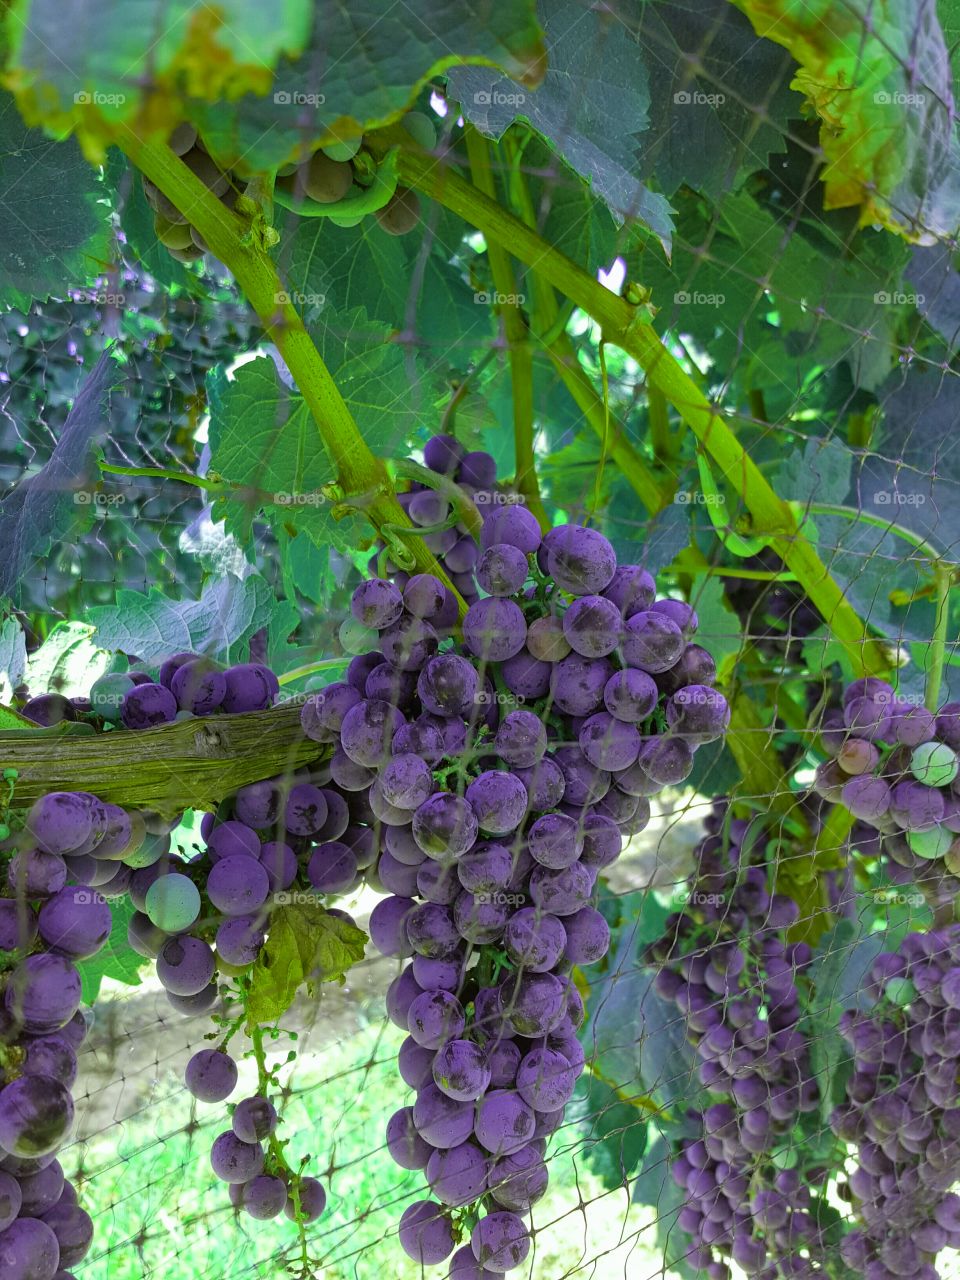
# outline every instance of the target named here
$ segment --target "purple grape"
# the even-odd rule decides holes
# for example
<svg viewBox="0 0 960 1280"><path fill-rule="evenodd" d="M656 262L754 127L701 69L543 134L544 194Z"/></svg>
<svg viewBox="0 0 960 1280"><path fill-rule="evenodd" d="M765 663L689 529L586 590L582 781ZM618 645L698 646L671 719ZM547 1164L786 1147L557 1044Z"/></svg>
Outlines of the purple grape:
<svg viewBox="0 0 960 1280"><path fill-rule="evenodd" d="M718 691L703 685L690 684L679 689L666 701L665 712L668 725L673 732L685 738L689 743L699 745L711 742L721 738L729 725L730 711L727 701Z"/></svg>
<svg viewBox="0 0 960 1280"><path fill-rule="evenodd" d="M629 666L654 674L666 671L679 660L685 645L684 637L679 627L662 613L646 610L634 614L625 622L621 647L624 660Z"/></svg>
<svg viewBox="0 0 960 1280"><path fill-rule="evenodd" d="M478 683L477 671L466 659L454 653L447 653L429 659L420 673L417 682L417 691L423 707L428 713L444 717L466 715L476 702Z"/></svg>
<svg viewBox="0 0 960 1280"><path fill-rule="evenodd" d="M465 1026L465 1016L459 1000L449 991L439 989L421 993L412 1000L407 1014L407 1029L414 1040L423 1047L437 1049L448 1040L461 1036Z"/></svg>
<svg viewBox="0 0 960 1280"><path fill-rule="evenodd" d="M659 692L656 683L650 675L634 668L627 668L612 675L604 686L603 701L608 712L618 720L633 724L640 723L651 715L657 704Z"/></svg>
<svg viewBox="0 0 960 1280"><path fill-rule="evenodd" d="M443 1212L442 1206L431 1200L423 1200L407 1207L401 1218L399 1228L399 1240L404 1252L415 1261L424 1265L437 1265L451 1254L455 1245L451 1224Z"/></svg>
<svg viewBox="0 0 960 1280"><path fill-rule="evenodd" d="M531 1144L511 1154L503 1157L496 1162L490 1171L488 1180L491 1193L495 1201L504 1208L518 1214L527 1212L545 1193L549 1179L548 1173L541 1154L535 1145Z"/></svg>
<svg viewBox="0 0 960 1280"><path fill-rule="evenodd" d="M373 579L363 583L355 589L351 598L351 611L354 618L364 626L377 630L383 630L395 624L403 613L404 605L402 594L393 583L384 579Z"/></svg>
<svg viewBox="0 0 960 1280"><path fill-rule="evenodd" d="M65 855L80 849L90 837L93 827L92 796L84 792L50 792L35 802L26 816L25 827L39 848L49 854Z"/></svg>
<svg viewBox="0 0 960 1280"><path fill-rule="evenodd" d="M635 565L623 565L617 567L611 580L603 591L603 595L617 605L622 618L626 619L636 613L649 608L654 601L656 588L654 579L647 570Z"/></svg>
<svg viewBox="0 0 960 1280"><path fill-rule="evenodd" d="M279 683L275 674L263 664L251 662L230 667L224 674L226 686L222 702L222 710L230 714L235 714L265 710L272 705L279 692Z"/></svg>
<svg viewBox="0 0 960 1280"><path fill-rule="evenodd" d="M404 722L403 714L388 703L380 700L365 700L352 707L344 717L341 732L341 747L353 762L371 769L386 764L390 756L393 737Z"/></svg>
<svg viewBox="0 0 960 1280"><path fill-rule="evenodd" d="M41 908L38 921L39 933L52 951L77 959L87 958L97 953L107 941L112 927L112 914L109 906L102 896L87 886L72 886L63 889L47 900Z"/></svg>
<svg viewBox="0 0 960 1280"><path fill-rule="evenodd" d="M483 1267L477 1261L469 1244L457 1250L451 1259L448 1280L497 1280L498 1274Z"/></svg>
<svg viewBox="0 0 960 1280"><path fill-rule="evenodd" d="M389 1018L397 1026L406 1030L408 1010L414 999L426 990L417 982L412 966L408 965L392 980L387 989L385 1000L385 1007Z"/></svg>
<svg viewBox="0 0 960 1280"><path fill-rule="evenodd" d="M0 1235L0 1265L5 1280L54 1280L60 1261L60 1252L58 1240L51 1226L37 1218L20 1217Z"/></svg>
<svg viewBox="0 0 960 1280"><path fill-rule="evenodd" d="M520 591L527 579L529 571L526 555L519 548L507 543L493 544L483 552L476 566L476 578L483 590L493 597L505 597L513 595Z"/></svg>
<svg viewBox="0 0 960 1280"><path fill-rule="evenodd" d="M134 687L124 698L121 708L121 720L128 729L141 730L150 728L160 724L171 722L175 719L178 708L176 698L170 690L159 684L147 684Z"/></svg>
<svg viewBox="0 0 960 1280"><path fill-rule="evenodd" d="M504 947L510 959L520 968L535 973L545 972L553 968L563 954L567 939L564 925L556 917L533 908L522 908L511 916L507 923L504 936Z"/></svg>
<svg viewBox="0 0 960 1280"><path fill-rule="evenodd" d="M500 665L499 673L508 690L518 698L527 701L534 701L546 695L550 689L551 664L535 659L525 647L520 651Z"/></svg>
<svg viewBox="0 0 960 1280"><path fill-rule="evenodd" d="M205 1048L193 1055L187 1065L184 1078L187 1090L199 1101L210 1103L222 1102L231 1095L238 1081L238 1069L236 1063L227 1053Z"/></svg>
<svg viewBox="0 0 960 1280"><path fill-rule="evenodd" d="M288 889L296 878L298 870L298 861L293 849L286 843L279 841L269 841L263 845L260 854L260 862L267 874L270 892Z"/></svg>
<svg viewBox="0 0 960 1280"><path fill-rule="evenodd" d="M440 1202L451 1207L458 1207L474 1203L485 1193L487 1186L487 1158L473 1142L465 1142L449 1149L435 1151L430 1155L426 1168L426 1177L431 1191Z"/></svg>
<svg viewBox="0 0 960 1280"><path fill-rule="evenodd" d="M471 605L463 621L464 642L469 650L484 662L500 663L520 653L523 648L526 635L526 623L522 612L517 604L510 600L492 596Z"/></svg>
<svg viewBox="0 0 960 1280"><path fill-rule="evenodd" d="M942 793L937 789L912 780L906 780L897 783L892 789L889 807L889 812L898 825L907 830L914 831L927 830L936 826L943 818L945 806Z"/></svg>
<svg viewBox="0 0 960 1280"><path fill-rule="evenodd" d="M880 739L888 737L891 727L891 717L893 706L893 694L891 689L889 698L883 693L871 695L857 696L844 701L844 723L858 736L871 739Z"/></svg>
<svg viewBox="0 0 960 1280"><path fill-rule="evenodd" d="M437 651L439 639L436 631L429 622L405 613L396 624L380 634L384 658L402 671L418 671Z"/></svg>
<svg viewBox="0 0 960 1280"><path fill-rule="evenodd" d="M535 552L541 544L541 533L539 525L532 513L523 506L514 504L500 507L494 510L484 522L481 534L481 545L484 550L499 544L508 544L517 548L525 555Z"/></svg>
<svg viewBox="0 0 960 1280"><path fill-rule="evenodd" d="M583 839L583 849L580 860L586 867L599 870L615 862L622 849L622 837L615 823L601 815L588 813L583 820L580 828Z"/></svg>
<svg viewBox="0 0 960 1280"><path fill-rule="evenodd" d="M476 1224L471 1233L471 1248L477 1260L487 1269L499 1273L521 1266L528 1256L531 1245L530 1235L521 1218L512 1212L498 1211L488 1214Z"/></svg>
<svg viewBox="0 0 960 1280"><path fill-rule="evenodd" d="M442 1092L458 1101L476 1101L490 1085L491 1073L487 1061L487 1054L481 1047L467 1040L455 1039L446 1042L438 1051L432 1065L433 1081Z"/></svg>
<svg viewBox="0 0 960 1280"><path fill-rule="evenodd" d="M434 1052L419 1045L409 1035L401 1045L398 1054L398 1065L401 1077L407 1085L415 1090L419 1090L432 1081L432 1067Z"/></svg>
<svg viewBox="0 0 960 1280"><path fill-rule="evenodd" d="M627 768L636 761L642 742L640 734L636 726L615 718L605 710L589 717L581 727L578 736L578 742L581 750L589 762L597 768L608 770L618 770Z"/></svg>
<svg viewBox="0 0 960 1280"><path fill-rule="evenodd" d="M424 1170L434 1150L418 1133L413 1121L413 1111L411 1107L404 1107L393 1114L387 1124L386 1131L386 1144L392 1158L400 1167L409 1170Z"/></svg>
<svg viewBox="0 0 960 1280"><path fill-rule="evenodd" d="M261 1095L255 1095L244 1099L236 1106L232 1119L232 1127L235 1134L241 1141L252 1144L263 1141L275 1131L278 1119L276 1111L269 1099Z"/></svg>
<svg viewBox="0 0 960 1280"><path fill-rule="evenodd" d="M240 1186L240 1205L248 1215L256 1220L269 1220L277 1217L284 1208L287 1200L287 1187L282 1178L261 1174Z"/></svg>
<svg viewBox="0 0 960 1280"><path fill-rule="evenodd" d="M217 952L221 959L228 964L245 967L253 963L257 958L265 940L265 936L262 919L254 915L240 915L225 920L218 927L215 938Z"/></svg>
<svg viewBox="0 0 960 1280"><path fill-rule="evenodd" d="M479 829L488 835L503 835L514 831L521 823L528 807L528 797L526 789L521 780L511 773L491 770L482 773L470 783L464 796L476 816Z"/></svg>
<svg viewBox="0 0 960 1280"><path fill-rule="evenodd" d="M373 908L368 925L371 941L383 955L403 958L413 954L413 949L407 934L407 922L417 905L412 899L393 896L384 899Z"/></svg>
<svg viewBox="0 0 960 1280"><path fill-rule="evenodd" d="M211 1149L210 1163L215 1175L223 1181L229 1183L246 1183L262 1173L264 1164L264 1152L260 1145L243 1142L231 1131L225 1131L216 1138Z"/></svg>
<svg viewBox="0 0 960 1280"><path fill-rule="evenodd" d="M497 476L497 469L495 460L489 453L482 451L467 452L461 459L457 475L457 484L465 484L481 490L491 489L496 482Z"/></svg>
<svg viewBox="0 0 960 1280"><path fill-rule="evenodd" d="M413 1108L413 1117L417 1130L423 1139L437 1149L447 1149L466 1141L473 1132L474 1120L474 1108L472 1104L459 1102L442 1093L431 1080L418 1093Z"/></svg>
<svg viewBox="0 0 960 1280"><path fill-rule="evenodd" d="M534 904L543 911L561 917L571 915L588 905L593 886L593 880L586 866L578 862L559 870L538 866L531 874L529 892Z"/></svg>
<svg viewBox="0 0 960 1280"><path fill-rule="evenodd" d="M567 962L574 965L594 964L605 956L610 946L610 931L606 921L600 913L591 907L584 907L579 911L564 918L563 925L566 936L564 957Z"/></svg>
<svg viewBox="0 0 960 1280"><path fill-rule="evenodd" d="M557 709L574 716L588 716L602 705L605 686L614 673L614 668L607 658L590 659L578 654L572 654L552 667L550 678L550 692Z"/></svg>
<svg viewBox="0 0 960 1280"><path fill-rule="evenodd" d="M552 1112L565 1106L573 1094L579 1072L574 1069L563 1055L555 1050L541 1047L533 1050L524 1056L518 1068L516 1087L518 1094L534 1111Z"/></svg>
<svg viewBox="0 0 960 1280"><path fill-rule="evenodd" d="M474 1130L477 1140L490 1153L497 1156L507 1155L521 1148L532 1138L535 1124L533 1111L514 1090L490 1090L477 1103Z"/></svg>
<svg viewBox="0 0 960 1280"><path fill-rule="evenodd" d="M639 752L637 764L655 783L662 785L677 785L688 777L693 767L693 750L684 738L665 737L645 742Z"/></svg>
<svg viewBox="0 0 960 1280"><path fill-rule="evenodd" d="M281 797L276 784L270 781L260 781L241 788L234 797L233 805L235 814L239 822L251 828L262 829L272 826L279 816Z"/></svg>
<svg viewBox="0 0 960 1280"><path fill-rule="evenodd" d="M208 715L219 709L226 694L227 683L225 674L203 657L182 664L173 675L170 681L169 689L179 708L197 715Z"/></svg>
<svg viewBox="0 0 960 1280"><path fill-rule="evenodd" d="M858 776L850 779L842 788L842 802L855 817L868 822L881 818L889 809L891 797L891 789L883 779L869 776Z"/></svg>
<svg viewBox="0 0 960 1280"><path fill-rule="evenodd" d="M76 709L69 699L58 693L48 693L31 698L23 705L21 714L41 726L50 727L65 721L74 721L78 718Z"/></svg>
<svg viewBox="0 0 960 1280"><path fill-rule="evenodd" d="M19 900L48 898L63 889L69 873L68 863L61 856L39 850L25 850L12 858L7 866L6 882Z"/></svg>
<svg viewBox="0 0 960 1280"><path fill-rule="evenodd" d="M623 625L619 608L613 601L598 595L584 595L573 602L564 614L562 622L564 635L572 650L581 655L590 658L603 657L613 652L619 644Z"/></svg>
<svg viewBox="0 0 960 1280"><path fill-rule="evenodd" d="M218 1002L219 992L216 982L212 982L204 991L193 996L181 997L167 991L167 1000L175 1010L188 1016L200 1015L210 1012Z"/></svg>
<svg viewBox="0 0 960 1280"><path fill-rule="evenodd" d="M300 1210L299 1216L302 1221L308 1223L317 1220L322 1214L326 1205L326 1194L322 1185L317 1179L301 1176L297 1181ZM291 1192L287 1199L284 1210L286 1216L292 1221L297 1221L298 1217L295 1198Z"/></svg>
<svg viewBox="0 0 960 1280"><path fill-rule="evenodd" d="M333 841L321 844L314 850L307 866L307 877L312 887L322 893L342 893L348 891L355 881L358 871L357 859L352 849L342 842Z"/></svg>
<svg viewBox="0 0 960 1280"><path fill-rule="evenodd" d="M417 844L429 856L442 860L455 858L465 853L474 845L479 829L477 816L469 802L448 792L440 792L433 795L415 810L412 821L413 834Z"/></svg>
<svg viewBox="0 0 960 1280"><path fill-rule="evenodd" d="M211 867L207 880L206 889L210 901L216 909L227 915L233 916L248 915L265 902L270 891L270 881L267 871L259 861L242 853L222 858Z"/></svg>
<svg viewBox="0 0 960 1280"><path fill-rule="evenodd" d="M71 1019L79 1008L81 1000L81 985L79 972L67 958L52 954L33 954L23 959L9 974L4 995L4 1007L9 1015L28 1032L44 1034L59 1029Z"/></svg>
<svg viewBox="0 0 960 1280"><path fill-rule="evenodd" d="M534 766L528 768L513 766L512 771L525 787L528 794L530 809L538 813L555 808L562 800L565 788L565 781L561 769L551 757L545 757Z"/></svg>
<svg viewBox="0 0 960 1280"><path fill-rule="evenodd" d="M569 524L555 527L544 537L547 571L561 589L581 597L600 593L612 583L616 569L616 555L610 542L595 530Z"/></svg>
<svg viewBox="0 0 960 1280"><path fill-rule="evenodd" d="M501 984L498 994L498 1007L513 1033L530 1038L546 1035L563 1018L564 1006L564 989L557 977L549 973L520 972L510 976Z"/></svg>
<svg viewBox="0 0 960 1280"><path fill-rule="evenodd" d="M196 995L207 988L213 977L215 969L215 958L212 949L201 939L186 935L169 938L164 944L157 957L157 976L166 989L180 996Z"/></svg>
<svg viewBox="0 0 960 1280"><path fill-rule="evenodd" d="M9 1173L0 1171L0 1232L4 1231L17 1217L20 1211L22 1202L21 1184ZM60 1169L58 1164L49 1167ZM28 1216L32 1206L28 1206L27 1212ZM62 1186L62 1169L60 1175L60 1181Z"/></svg>
<svg viewBox="0 0 960 1280"><path fill-rule="evenodd" d="M436 626L436 620L444 605L446 592L442 583L431 574L418 574L411 577L403 589L403 603L408 612L414 616L427 620Z"/></svg>
<svg viewBox="0 0 960 1280"><path fill-rule="evenodd" d="M50 1077L39 1075L23 1075L0 1089L0 1148L14 1156L33 1158L53 1153L62 1146L70 1131L74 1118L74 1105L69 1092L60 1082Z"/></svg>

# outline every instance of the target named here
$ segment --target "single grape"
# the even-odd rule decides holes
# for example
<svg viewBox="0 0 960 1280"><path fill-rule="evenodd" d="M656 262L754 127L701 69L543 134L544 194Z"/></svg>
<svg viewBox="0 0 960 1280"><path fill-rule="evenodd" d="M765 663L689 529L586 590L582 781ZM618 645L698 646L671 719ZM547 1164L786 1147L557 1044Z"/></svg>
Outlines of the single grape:
<svg viewBox="0 0 960 1280"><path fill-rule="evenodd" d="M421 1200L408 1207L401 1217L399 1228L399 1240L404 1252L411 1258L422 1265L436 1265L452 1254L455 1243L450 1220L444 1213L441 1205L429 1200Z"/></svg>
<svg viewBox="0 0 960 1280"><path fill-rule="evenodd" d="M262 1172L264 1164L264 1153L261 1146L241 1141L232 1131L226 1131L218 1136L212 1145L210 1161L215 1175L223 1181L230 1183L247 1183Z"/></svg>
<svg viewBox="0 0 960 1280"><path fill-rule="evenodd" d="M238 1081L238 1069L234 1060L227 1053L209 1049L205 1049L194 1054L187 1065L185 1073L185 1085L189 1092L200 1101L211 1103L221 1102L230 1096Z"/></svg>

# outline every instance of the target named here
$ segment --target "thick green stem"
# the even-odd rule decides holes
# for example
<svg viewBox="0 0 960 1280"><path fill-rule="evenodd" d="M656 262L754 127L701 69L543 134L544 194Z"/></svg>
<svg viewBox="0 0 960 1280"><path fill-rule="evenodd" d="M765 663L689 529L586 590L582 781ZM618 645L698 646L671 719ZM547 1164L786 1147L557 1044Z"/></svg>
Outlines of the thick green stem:
<svg viewBox="0 0 960 1280"><path fill-rule="evenodd" d="M865 627L809 541L801 534L793 509L777 495L708 398L668 350L648 320L646 311L615 295L522 222L471 185L432 154L407 149L399 156L401 181L438 201L483 233L487 240L508 245L513 256L526 263L590 315L602 328L604 339L621 347L645 369L649 384L662 391L742 498L753 519L754 533L770 535L771 543L801 583L811 601L827 621L858 673L886 673L890 668L883 646L866 635ZM374 148L385 150L391 143L391 130L372 135Z"/></svg>
<svg viewBox="0 0 960 1280"><path fill-rule="evenodd" d="M231 272L264 326L267 338L275 344L313 416L321 438L349 502L350 494L375 494L363 509L377 529L384 524L414 527L397 500L383 463L371 452L280 279L274 265L252 227L223 205L166 144L144 142L128 131L122 146L129 159L191 222L214 254ZM406 542L418 571L435 574L456 594L461 618L467 606L423 540L413 537Z"/></svg>
<svg viewBox="0 0 960 1280"><path fill-rule="evenodd" d="M533 355L528 328L519 299L518 286L510 255L497 241L487 242L486 249L495 291L495 307L502 319L510 357L516 467L515 486L544 530L549 529L549 521L541 498L535 464L533 440L534 415L533 392ZM465 127L465 140L474 184L492 199L497 199L488 141L472 126Z"/></svg>
<svg viewBox="0 0 960 1280"><path fill-rule="evenodd" d="M937 564L934 571L936 594L936 616L934 633L927 654L925 681L925 708L935 713L938 709L949 621L950 590L954 577L954 572L952 568L943 564Z"/></svg>
<svg viewBox="0 0 960 1280"><path fill-rule="evenodd" d="M650 431L650 441L654 456L662 467L671 468L676 456L676 441L671 432L666 398L659 389L649 386L647 390L648 419Z"/></svg>

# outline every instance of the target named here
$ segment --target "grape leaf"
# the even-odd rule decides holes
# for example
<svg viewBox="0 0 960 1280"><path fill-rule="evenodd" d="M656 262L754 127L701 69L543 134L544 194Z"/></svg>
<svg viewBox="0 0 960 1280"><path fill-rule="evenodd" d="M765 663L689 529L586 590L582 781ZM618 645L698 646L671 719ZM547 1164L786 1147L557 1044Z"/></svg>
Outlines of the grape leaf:
<svg viewBox="0 0 960 1280"><path fill-rule="evenodd" d="M217 156L228 161L239 160L249 169L276 167L316 141L332 139L332 130L357 136L366 129L394 121L415 102L421 89L453 63L474 62L501 67L523 77L536 76L543 57L543 43L532 0L504 0L493 6L477 6L461 0L408 0L401 6L385 6L378 0L356 0L349 5L313 5L313 28L306 52L296 62L282 57L274 75L272 96L260 97L248 93L236 102L195 101L192 113Z"/></svg>
<svg viewBox="0 0 960 1280"><path fill-rule="evenodd" d="M277 608L277 602L269 583L255 573L242 580L228 574L209 585L198 600L172 600L156 587L145 594L126 589L117 589L115 605L90 607L87 616L95 628L96 640L101 647L135 655L149 663L158 662L176 651L189 650L215 657L242 643L258 630L267 625Z"/></svg>
<svg viewBox="0 0 960 1280"><path fill-rule="evenodd" d="M459 101L463 115L486 135L499 139L514 121L525 120L583 177L621 223L627 218L640 219L668 248L672 233L670 206L663 196L650 191L633 173L637 167L638 136L649 127L649 93L646 67L641 51L620 22L611 21L601 9L584 7L578 0L543 0L540 10L547 36L548 70L541 86L533 91L484 67L454 67L448 75L448 93Z"/></svg>
<svg viewBox="0 0 960 1280"><path fill-rule="evenodd" d="M0 703L6 703L12 700L13 691L22 683L25 675L27 662L26 649L26 638L18 620L12 616L3 619L0 629Z"/></svg>
<svg viewBox="0 0 960 1280"><path fill-rule="evenodd" d="M569 1105L567 1123L576 1124L581 1131L577 1140L582 1143L582 1153L605 1187L613 1189L621 1188L639 1166L647 1146L649 1122L645 1111L619 1099L615 1091L604 1081L586 1073L577 1083L575 1094Z"/></svg>
<svg viewBox="0 0 960 1280"><path fill-rule="evenodd" d="M40 471L24 479L5 496L0 511L0 544L4 551L0 564L0 597L10 596L38 557L43 556L52 542L64 539L84 515L89 516L94 510L89 454L92 440L106 432L109 419L109 393L120 379L120 368L108 353L104 353L83 384L66 419L50 457Z"/></svg>
<svg viewBox="0 0 960 1280"><path fill-rule="evenodd" d="M122 897L110 902L112 925L110 934L103 948L93 956L77 962L81 980L81 995L83 1003L88 1006L93 1006L97 1000L102 982L105 978L132 986L141 985L140 971L151 962L134 952L128 941L128 924L136 909L127 897Z"/></svg>
<svg viewBox="0 0 960 1280"><path fill-rule="evenodd" d="M266 93L272 85L272 70L282 54L297 55L305 48L316 8L309 0L281 0L280 4L262 5L253 0L218 0L217 6L198 9L192 0L73 0L67 21L60 0L14 0L14 19L6 24L11 45L7 74L25 118L31 123L43 123L63 132L75 129L89 151L100 160L104 142L122 136L125 127L133 127L140 136L165 131L181 117L177 88L212 102L235 99L244 90Z"/></svg>
<svg viewBox="0 0 960 1280"><path fill-rule="evenodd" d="M915 297L917 309L944 340L951 352L955 352L960 344L960 275L954 266L953 253L946 245L915 247L905 274L905 280L915 287Z"/></svg>
<svg viewBox="0 0 960 1280"><path fill-rule="evenodd" d="M39 130L26 127L10 94L0 91L0 189L4 193L0 207L0 296L7 305L28 308L32 298L44 299L53 294L62 297L98 274L108 255L108 218L97 176L74 141L57 142Z"/></svg>
<svg viewBox="0 0 960 1280"><path fill-rule="evenodd" d="M363 958L367 935L353 924L330 914L321 906L309 903L291 902L280 906L272 913L268 937L251 972L251 983L246 1006L250 1024L268 1024L277 1021L289 1008L301 986L330 981L343 982L346 972Z"/></svg>
<svg viewBox="0 0 960 1280"><path fill-rule="evenodd" d="M112 667L112 659L105 646L93 643L94 628L84 622L59 622L50 632L41 646L30 655L27 662L26 680L32 695L48 692L59 692L67 696L86 696L92 682Z"/></svg>
<svg viewBox="0 0 960 1280"><path fill-rule="evenodd" d="M721 684L732 671L735 662L743 655L744 642L741 625L735 612L727 605L721 578L705 573L695 574L689 600L697 612L699 624L696 640L708 649L716 662Z"/></svg>
<svg viewBox="0 0 960 1280"><path fill-rule="evenodd" d="M813 437L807 440L803 450L795 449L784 459L773 482L775 491L786 500L801 503L815 501L820 503L841 504L845 502L849 490L854 454L843 444L834 438L822 439Z"/></svg>
<svg viewBox="0 0 960 1280"><path fill-rule="evenodd" d="M792 83L821 118L820 144L825 154L825 204L828 209L859 206L861 224L879 223L905 238L927 244L952 237L960 221L960 145L955 132L950 61L935 7L926 0L910 0L878 9L870 0L851 0L840 10L828 0L799 3L795 0L732 0L750 19L757 34L787 47L801 65Z"/></svg>

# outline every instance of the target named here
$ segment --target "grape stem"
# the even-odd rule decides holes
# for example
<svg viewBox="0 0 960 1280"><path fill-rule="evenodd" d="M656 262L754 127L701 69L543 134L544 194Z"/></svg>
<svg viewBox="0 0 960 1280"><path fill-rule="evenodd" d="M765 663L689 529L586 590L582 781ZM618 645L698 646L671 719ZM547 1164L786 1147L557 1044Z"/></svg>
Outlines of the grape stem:
<svg viewBox="0 0 960 1280"><path fill-rule="evenodd" d="M533 351L529 330L521 305L516 274L509 254L498 241L486 241L486 250L495 292L494 305L503 322L504 334L509 352L513 405L515 457L516 461L515 486L544 531L549 530L550 524L539 490L534 454ZM489 142L472 124L466 124L464 134L474 184L491 199L497 199Z"/></svg>
<svg viewBox="0 0 960 1280"><path fill-rule="evenodd" d="M650 323L648 310L612 293L603 284L432 154L413 146L403 130L387 128L367 136L370 147L380 152L401 141L403 147L398 161L401 181L442 204L482 232L487 240L509 246L510 252L578 304L601 328L605 339L619 346L645 369L649 385L662 391L718 467L722 476L736 488L753 520L753 533L768 537L848 653L857 674L887 674L890 663L882 645L866 633L865 626L822 561L813 544L801 533L794 511L774 490L738 440L720 411L679 363Z"/></svg>
<svg viewBox="0 0 960 1280"><path fill-rule="evenodd" d="M145 141L128 129L119 144L133 164L187 217L209 247L211 253L230 270L263 324L266 338L275 343L317 425L318 432L346 496L374 491L376 495L365 512L376 528L386 523L412 529L412 524L398 502L384 464L371 451L282 282L260 238L250 234L250 223L226 208L166 144ZM421 540L414 539L408 549L418 571L436 575L455 594L461 619L468 608L437 560Z"/></svg>
<svg viewBox="0 0 960 1280"><path fill-rule="evenodd" d="M899 524L883 517L851 507L839 504L817 503L805 503L799 504L805 514L816 515L835 516L853 522L866 524L890 533L909 543L931 561L948 563L946 557L926 539Z"/></svg>
<svg viewBox="0 0 960 1280"><path fill-rule="evenodd" d="M934 569L936 608L935 628L927 653L925 684L925 708L935 714L938 709L949 622L950 591L954 578L954 571L952 567L939 562Z"/></svg>

